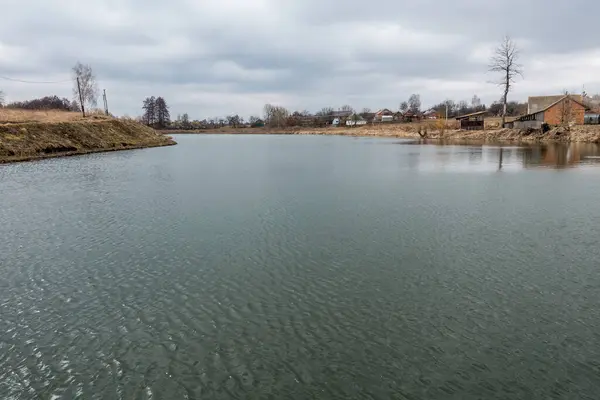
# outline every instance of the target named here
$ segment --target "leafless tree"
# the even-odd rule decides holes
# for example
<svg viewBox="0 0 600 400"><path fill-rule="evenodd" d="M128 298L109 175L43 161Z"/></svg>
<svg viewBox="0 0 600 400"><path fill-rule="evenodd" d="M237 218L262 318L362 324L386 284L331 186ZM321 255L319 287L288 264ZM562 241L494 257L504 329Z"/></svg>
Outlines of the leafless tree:
<svg viewBox="0 0 600 400"><path fill-rule="evenodd" d="M345 104L347 105L343 105L340 109L342 111L350 112L354 112L354 110L352 106Z"/></svg>
<svg viewBox="0 0 600 400"><path fill-rule="evenodd" d="M0 91L0 107L3 107L4 105L5 99L5 95L3 91L1 89Z"/></svg>
<svg viewBox="0 0 600 400"><path fill-rule="evenodd" d="M228 125L233 127L236 128L240 126L241 124L241 119L239 115L237 114L233 115L231 115L226 117Z"/></svg>
<svg viewBox="0 0 600 400"><path fill-rule="evenodd" d="M502 121L501 126L503 127L505 123L507 111L507 101L508 95L515 81L518 76L523 76L522 65L518 63L520 53L516 43L512 40L510 36L505 36L499 46L495 49L494 54L490 60L489 71L501 74L501 79L495 83L503 89L502 103L503 101Z"/></svg>
<svg viewBox="0 0 600 400"><path fill-rule="evenodd" d="M274 126L281 128L285 123L285 122L289 115L289 111L285 108L280 106L276 106L269 104L265 104L264 109L265 122L267 125Z"/></svg>
<svg viewBox="0 0 600 400"><path fill-rule="evenodd" d="M420 95L418 94L412 94L409 99L408 102L409 108L411 112L415 113L419 113L421 108L421 104Z"/></svg>
<svg viewBox="0 0 600 400"><path fill-rule="evenodd" d="M88 106L95 107L97 104L98 92L98 88L95 76L90 65L84 64L79 62L72 68L74 83L73 94L77 102L83 107ZM81 90L81 100L80 95L79 90ZM79 81L79 84L76 82Z"/></svg>
<svg viewBox="0 0 600 400"><path fill-rule="evenodd" d="M566 97L561 103L560 108L560 114L561 124L565 127L569 127L571 123L572 123L574 119L574 115L572 107L572 100L567 90L564 90L563 93Z"/></svg>
<svg viewBox="0 0 600 400"><path fill-rule="evenodd" d="M364 109L363 107L361 114L363 115L371 113L371 109L367 107L365 107Z"/></svg>
<svg viewBox="0 0 600 400"><path fill-rule="evenodd" d="M408 102L404 101L400 104L400 110L402 113L406 113L408 111L409 107L409 106Z"/></svg>
<svg viewBox="0 0 600 400"><path fill-rule="evenodd" d="M335 110L331 107L324 107L316 114L322 116L326 116L331 115L334 111Z"/></svg>

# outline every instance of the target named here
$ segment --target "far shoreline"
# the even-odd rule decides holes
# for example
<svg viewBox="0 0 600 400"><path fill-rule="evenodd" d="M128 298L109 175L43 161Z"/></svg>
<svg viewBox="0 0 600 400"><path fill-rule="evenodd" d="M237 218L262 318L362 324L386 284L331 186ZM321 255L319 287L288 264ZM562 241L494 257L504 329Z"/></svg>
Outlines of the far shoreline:
<svg viewBox="0 0 600 400"><path fill-rule="evenodd" d="M300 127L275 129L262 127L256 128L235 128L227 127L212 129L190 130L158 130L164 134L201 135L205 134L242 135L327 135L361 137L374 137L408 139L429 140L488 142L562 142L600 143L600 125L581 125L568 128L562 127L557 127L546 132L505 128L489 128L484 130L472 131L453 129L435 129L431 130L417 124L399 124L397 125L383 125L351 127L304 128Z"/></svg>

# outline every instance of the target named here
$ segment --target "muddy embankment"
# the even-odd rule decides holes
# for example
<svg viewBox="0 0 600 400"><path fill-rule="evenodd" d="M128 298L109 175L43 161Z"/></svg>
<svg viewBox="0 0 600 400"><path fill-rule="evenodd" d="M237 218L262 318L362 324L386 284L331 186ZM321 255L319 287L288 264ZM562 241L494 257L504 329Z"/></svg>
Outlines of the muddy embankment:
<svg viewBox="0 0 600 400"><path fill-rule="evenodd" d="M0 163L23 161L62 156L68 156L92 153L173 145L177 143L172 138L134 121L106 118L106 119L59 122L0 122Z"/></svg>
<svg viewBox="0 0 600 400"><path fill-rule="evenodd" d="M546 132L538 130L500 129L496 128L477 131L466 131L455 129L441 129L432 124L399 124L395 125L370 125L358 127L296 128L231 128L227 127L215 129L195 130L177 132L173 131L163 131L163 133L212 134L286 134L309 135L332 135L374 137L389 137L418 139L422 138L455 141L512 141L520 141L533 142L537 141L550 142L577 142L600 143L600 125L593 125L575 126L568 128L558 127Z"/></svg>

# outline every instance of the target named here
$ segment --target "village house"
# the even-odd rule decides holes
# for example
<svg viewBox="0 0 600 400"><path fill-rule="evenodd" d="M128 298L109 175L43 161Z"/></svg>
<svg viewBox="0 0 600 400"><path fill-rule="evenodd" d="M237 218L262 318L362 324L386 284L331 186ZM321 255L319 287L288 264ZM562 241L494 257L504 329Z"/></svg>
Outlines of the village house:
<svg viewBox="0 0 600 400"><path fill-rule="evenodd" d="M403 114L402 119L405 122L418 122L420 121L422 116L420 113L411 111L412 110L409 110Z"/></svg>
<svg viewBox="0 0 600 400"><path fill-rule="evenodd" d="M374 122L392 122L394 118L394 113L388 109L386 107L385 109L381 109L379 110L375 113Z"/></svg>
<svg viewBox="0 0 600 400"><path fill-rule="evenodd" d="M545 124L551 126L555 126L564 124L575 125L582 125L585 121L585 113L588 108L583 102L582 97L577 95L561 95L559 96L543 96L529 97L528 104L528 113L507 124L508 127L513 127L518 129L529 128L540 129Z"/></svg>
<svg viewBox="0 0 600 400"><path fill-rule="evenodd" d="M367 123L371 123L374 121L375 117L375 113L371 112L366 112L368 113L361 113L361 115L363 118Z"/></svg>
<svg viewBox="0 0 600 400"><path fill-rule="evenodd" d="M340 110L338 111L334 111L328 116L331 118L330 123L335 126L339 126L341 124L353 114L353 111L344 111Z"/></svg>
<svg viewBox="0 0 600 400"><path fill-rule="evenodd" d="M435 120L439 119L440 117L439 113L435 110L431 109L423 113L423 117L424 119Z"/></svg>

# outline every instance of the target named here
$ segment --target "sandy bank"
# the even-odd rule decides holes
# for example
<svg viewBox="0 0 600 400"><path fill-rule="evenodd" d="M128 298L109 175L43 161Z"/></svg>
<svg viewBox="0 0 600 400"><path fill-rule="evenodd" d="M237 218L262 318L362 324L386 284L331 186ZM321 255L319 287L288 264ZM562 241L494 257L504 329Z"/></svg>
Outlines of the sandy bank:
<svg viewBox="0 0 600 400"><path fill-rule="evenodd" d="M0 163L23 161L62 156L69 156L99 152L166 146L176 144L169 136L163 135L152 129L133 121L105 118L63 122L0 122Z"/></svg>

